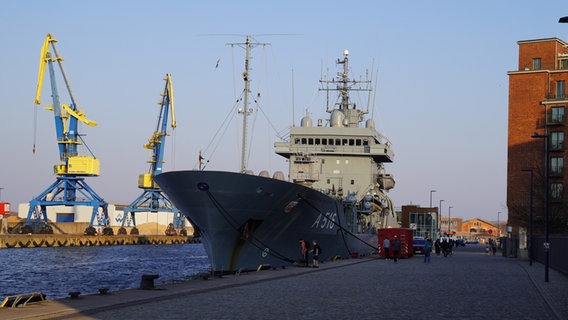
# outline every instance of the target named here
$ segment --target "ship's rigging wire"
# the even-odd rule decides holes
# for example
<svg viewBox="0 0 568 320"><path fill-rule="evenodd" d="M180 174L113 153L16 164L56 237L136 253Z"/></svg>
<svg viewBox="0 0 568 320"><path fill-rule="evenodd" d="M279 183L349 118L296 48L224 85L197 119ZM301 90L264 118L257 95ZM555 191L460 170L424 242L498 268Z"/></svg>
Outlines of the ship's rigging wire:
<svg viewBox="0 0 568 320"><path fill-rule="evenodd" d="M242 96L238 98L240 99L236 99L234 104L230 111L225 118L222 123L218 128L214 135L203 152L205 155L211 146L214 149L209 154L208 158L212 157L219 146L222 140L222 138L225 134L229 127L228 123L230 123L235 116L237 107L239 102L242 98ZM217 135L221 134L218 139L217 140ZM222 133L220 131L223 129Z"/></svg>
<svg viewBox="0 0 568 320"><path fill-rule="evenodd" d="M375 83L375 87L372 93L373 97L372 105L371 118L372 119L374 120L375 104L376 97L378 84L378 69L376 72Z"/></svg>
<svg viewBox="0 0 568 320"><path fill-rule="evenodd" d="M172 170L175 170L176 164L175 165L176 155L176 135L177 137L176 130L174 129L172 129L172 141L171 152L171 156Z"/></svg>
<svg viewBox="0 0 568 320"><path fill-rule="evenodd" d="M203 154L207 154L208 150L212 147L212 151L208 154L208 158L212 157L220 144L236 114L238 114L238 104L244 100L244 95L250 93L243 90L237 99L237 86L236 75L234 46L232 46L232 65L233 83L234 99L235 103L224 120L219 127L205 149L203 150ZM247 151L246 161L249 162L252 151L253 138L259 111L265 119L277 137L282 140L285 140L284 133L278 131L260 103L261 94L260 93L260 83L263 81L267 81L261 76L264 74L261 69L259 73L259 83L256 96L251 96L254 103L254 110L257 111L253 119L253 122L251 126L251 133L248 138L247 144L249 147ZM260 67L267 68L265 46L263 46L263 52L262 56L263 62ZM247 106L243 106L243 117L247 111L248 112ZM238 135L235 135L236 140L236 146L240 143ZM239 123L235 121L236 130L238 130Z"/></svg>
<svg viewBox="0 0 568 320"><path fill-rule="evenodd" d="M33 144L32 151L34 155L36 150L37 131L37 118L38 108L37 103L35 106L34 104L34 108L33 127Z"/></svg>
<svg viewBox="0 0 568 320"><path fill-rule="evenodd" d="M371 87L372 85L372 77L371 80L367 85L369 93L368 97L367 108L367 112L369 112L369 110L371 103L371 97L374 93ZM374 65L375 63L373 58L373 61L371 71L371 78L374 72ZM367 73L367 79L369 78ZM373 107L373 112L374 110L374 105ZM373 98L373 102L374 104L374 100ZM372 120L372 116L371 114L371 118Z"/></svg>

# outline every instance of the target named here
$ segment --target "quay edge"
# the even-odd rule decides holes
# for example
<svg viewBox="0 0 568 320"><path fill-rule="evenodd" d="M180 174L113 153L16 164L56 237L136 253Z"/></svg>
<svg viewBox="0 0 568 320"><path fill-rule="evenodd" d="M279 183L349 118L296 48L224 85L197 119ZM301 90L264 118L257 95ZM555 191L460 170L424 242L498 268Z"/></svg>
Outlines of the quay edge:
<svg viewBox="0 0 568 320"><path fill-rule="evenodd" d="M18 248L65 247L80 246L78 247L91 246L130 245L162 245L179 244L200 243L200 239L192 236L177 236L155 235L124 235L102 236L69 235L67 234L26 234L16 235L9 234L5 235L0 235L0 249Z"/></svg>

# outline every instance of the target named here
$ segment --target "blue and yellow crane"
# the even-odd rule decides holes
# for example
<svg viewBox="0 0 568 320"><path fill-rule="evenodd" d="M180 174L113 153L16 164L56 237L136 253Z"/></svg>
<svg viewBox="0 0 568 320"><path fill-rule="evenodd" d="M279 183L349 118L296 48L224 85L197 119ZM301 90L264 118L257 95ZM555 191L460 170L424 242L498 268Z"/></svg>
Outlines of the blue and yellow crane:
<svg viewBox="0 0 568 320"><path fill-rule="evenodd" d="M53 38L51 34L47 34L41 49L35 104L39 106L46 66L48 67L53 105L45 108L54 114L57 143L59 151L60 163L53 166L57 180L38 196L31 200L26 222L17 232L22 233L53 233L53 229L49 224L46 208L50 206L89 206L93 207L89 227L84 231L88 236L101 232L106 235L113 235L113 230L109 227L108 210L108 205L85 181L85 177L100 176L100 161L93 154L84 141L82 136L79 132L79 122L83 123L89 126L97 126L96 122L86 118L84 113L80 111L71 90L69 81L63 69L62 58L58 54L55 44L57 40ZM66 86L71 103L67 104L61 103L56 83L55 66L56 62ZM80 155L78 146L85 145L89 155ZM35 143L32 151L35 153Z"/></svg>
<svg viewBox="0 0 568 320"><path fill-rule="evenodd" d="M180 235L187 235L187 231L183 228L184 220L185 219L179 211L163 193L157 184L153 180L154 176L162 173L162 168L164 161L164 152L166 136L167 136L168 118L171 117L171 128L175 130L176 126L173 89L172 79L170 74L166 74L164 91L161 95L159 115L155 131L144 146L144 148L152 150L152 158L148 161L150 165L148 172L139 175L138 183L138 187L143 189L143 193L127 207L125 208L121 227L117 234L126 234L126 227L132 227L130 234L139 234L136 224L135 213L140 212L172 212L174 216L174 220L170 227L166 231L166 235L173 235L177 234L176 229L180 229Z"/></svg>

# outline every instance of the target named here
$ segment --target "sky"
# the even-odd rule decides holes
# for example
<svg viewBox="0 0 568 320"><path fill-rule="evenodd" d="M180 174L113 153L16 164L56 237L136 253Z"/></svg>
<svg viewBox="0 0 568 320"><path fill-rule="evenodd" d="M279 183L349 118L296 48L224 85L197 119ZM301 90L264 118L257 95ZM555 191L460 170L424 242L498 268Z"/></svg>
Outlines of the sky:
<svg viewBox="0 0 568 320"><path fill-rule="evenodd" d="M348 49L352 76L372 75L376 89L370 108L378 131L390 138L396 157L385 169L394 175L397 185L388 193L397 206L413 204L427 207L442 204L442 216L449 214L466 219L506 220L506 198L508 71L517 70L518 41L554 37L567 41L568 25L557 23L559 18L568 14L566 1L550 1L537 7L533 1L360 1L246 1L107 1L28 1L6 0L0 2L1 57L0 64L0 130L2 153L0 164L0 200L12 203L12 210L36 197L55 181L53 166L59 162L52 112L42 109L51 103L49 77L45 76L41 107L34 107L40 49L47 33L54 35L75 99L88 118L97 121L97 127L79 127L87 146L101 162L101 175L85 180L106 202L130 204L141 192L137 187L138 175L148 171L151 152L143 147L156 128L165 73L172 73L177 127L166 140L164 171L196 169L200 150L208 161L206 170L240 170L241 117L233 111L242 88L244 49L229 43L244 43L247 34L262 45L252 49L251 93L260 95L249 120L252 136L247 167L256 172L263 170L289 172L286 161L273 153L273 144L307 113L314 119L326 119L324 94L318 91L320 77L338 72L335 62ZM63 103L70 103L64 83L58 79L58 89Z"/></svg>

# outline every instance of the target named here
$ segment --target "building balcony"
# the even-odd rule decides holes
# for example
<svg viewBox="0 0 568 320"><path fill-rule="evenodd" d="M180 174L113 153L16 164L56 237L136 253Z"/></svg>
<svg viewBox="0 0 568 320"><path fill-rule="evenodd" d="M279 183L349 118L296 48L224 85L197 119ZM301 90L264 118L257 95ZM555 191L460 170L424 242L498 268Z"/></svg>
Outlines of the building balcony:
<svg viewBox="0 0 568 320"><path fill-rule="evenodd" d="M549 92L546 96L546 100L555 100L566 101L568 100L568 96L566 93L560 92Z"/></svg>
<svg viewBox="0 0 568 320"><path fill-rule="evenodd" d="M559 125L564 125L565 121L565 117L564 115L552 114L548 114L546 120L546 124L550 126Z"/></svg>

